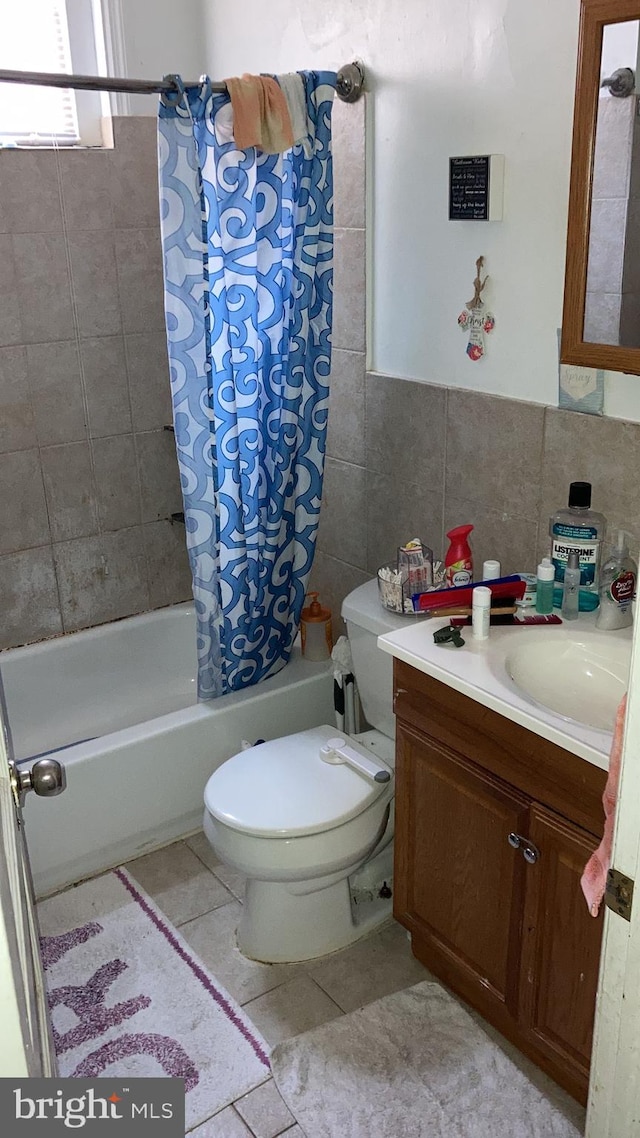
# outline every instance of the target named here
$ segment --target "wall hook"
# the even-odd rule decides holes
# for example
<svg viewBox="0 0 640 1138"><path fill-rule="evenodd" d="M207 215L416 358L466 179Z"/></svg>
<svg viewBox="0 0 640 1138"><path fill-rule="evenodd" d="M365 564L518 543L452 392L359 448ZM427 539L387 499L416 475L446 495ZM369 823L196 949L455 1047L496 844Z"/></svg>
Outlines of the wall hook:
<svg viewBox="0 0 640 1138"><path fill-rule="evenodd" d="M473 282L474 290L474 294L473 299L467 302L467 308L472 310L478 307L481 303L481 294L489 278L487 274L481 282L480 273L484 264L484 257L480 255L476 262L476 276Z"/></svg>

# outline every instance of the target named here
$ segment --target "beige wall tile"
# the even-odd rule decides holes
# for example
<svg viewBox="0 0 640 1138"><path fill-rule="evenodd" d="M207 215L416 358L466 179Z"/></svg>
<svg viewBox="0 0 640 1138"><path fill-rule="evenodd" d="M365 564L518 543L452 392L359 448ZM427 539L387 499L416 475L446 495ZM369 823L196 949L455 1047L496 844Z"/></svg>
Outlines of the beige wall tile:
<svg viewBox="0 0 640 1138"><path fill-rule="evenodd" d="M161 430L136 434L136 445L141 492L142 514L142 522L152 522L169 518L173 512L177 512L183 510L183 503L174 437L172 433Z"/></svg>
<svg viewBox="0 0 640 1138"><path fill-rule="evenodd" d="M334 236L333 330L332 341L334 347L357 351L365 351L365 231L361 229L336 229Z"/></svg>
<svg viewBox="0 0 640 1138"><path fill-rule="evenodd" d="M59 174L56 151L39 152L32 149L3 149L0 153L0 233L61 233L62 227Z"/></svg>
<svg viewBox="0 0 640 1138"><path fill-rule="evenodd" d="M442 549L443 497L442 490L432 493L421 483L412 482L393 474L381 474L368 470L366 495L367 507L367 566L370 577L375 575L380 566L395 563L397 547L416 537L425 542L433 551L434 559L440 558Z"/></svg>
<svg viewBox="0 0 640 1138"><path fill-rule="evenodd" d="M317 548L327 554L362 569L366 568L366 472L363 468L328 458L325 462L323 490L323 502L317 540Z"/></svg>
<svg viewBox="0 0 640 1138"><path fill-rule="evenodd" d="M625 231L626 225L627 203L626 199L606 198L592 201L588 263L588 287L590 291L609 292L617 292L621 290Z"/></svg>
<svg viewBox="0 0 640 1138"><path fill-rule="evenodd" d="M28 383L28 370L26 348L22 346L0 348L0 452L24 449L38 445Z"/></svg>
<svg viewBox="0 0 640 1138"><path fill-rule="evenodd" d="M424 491L432 495L442 491L445 442L447 393L445 388L368 372L365 385L366 427L366 464L368 469L387 474L397 480L404 480L422 486Z"/></svg>
<svg viewBox="0 0 640 1138"><path fill-rule="evenodd" d="M332 135L334 190L334 224L336 228L346 228L365 229L365 134L366 96L351 105L336 99L332 110Z"/></svg>
<svg viewBox="0 0 640 1138"><path fill-rule="evenodd" d="M132 426L124 342L121 336L95 337L80 340L80 354L87 406L89 435L93 438L131 432Z"/></svg>
<svg viewBox="0 0 640 1138"><path fill-rule="evenodd" d="M88 442L78 442L43 448L41 452L42 466L52 540L57 542L97 534L98 524L90 450Z"/></svg>
<svg viewBox="0 0 640 1138"><path fill-rule="evenodd" d="M613 535L618 528L624 528L634 536L637 545L640 540L640 501L637 494L640 481L640 424L603 417L579 414L547 408L545 422L542 494L539 516L541 533L547 533L549 515L566 506L570 481L584 480L592 483L592 508L606 515L609 533Z"/></svg>
<svg viewBox="0 0 640 1138"><path fill-rule="evenodd" d="M58 595L51 547L48 545L0 557L0 591L3 614L0 624L0 648L8 648L63 633L58 600Z"/></svg>
<svg viewBox="0 0 640 1138"><path fill-rule="evenodd" d="M27 234L17 234L12 237L17 294L22 328L23 342L31 344L53 341L65 341L73 338L75 331L67 256L63 234L31 233Z"/></svg>
<svg viewBox="0 0 640 1138"><path fill-rule="evenodd" d="M115 255L114 234L109 231L77 231L68 234L68 245L71 262L74 300L80 338L116 335L120 333L122 324Z"/></svg>
<svg viewBox="0 0 640 1138"><path fill-rule="evenodd" d="M131 334L125 337L126 354L132 418L134 431L146 431L158 429L173 422L172 414L171 393L166 337L164 330Z"/></svg>
<svg viewBox="0 0 640 1138"><path fill-rule="evenodd" d="M540 473L542 453L544 410L542 406L453 388L448 395L446 469L446 497L454 495L468 501L489 505L493 510L506 512L514 516L524 513L529 516L535 516L539 499Z"/></svg>
<svg viewBox="0 0 640 1138"><path fill-rule="evenodd" d="M443 552L448 548L449 542L446 536L447 531L461 524L474 524L469 540L473 556L475 579L480 580L483 560L496 559L500 561L502 574L506 575L523 571L535 573L537 564L538 519L535 513L529 517L496 511L485 505L467 501L452 495L447 497L445 505L445 537Z"/></svg>
<svg viewBox="0 0 640 1138"><path fill-rule="evenodd" d="M115 531L139 524L141 519L140 495L134 439L132 434L93 439L92 448L96 487L96 496L101 531Z"/></svg>
<svg viewBox="0 0 640 1138"><path fill-rule="evenodd" d="M69 232L81 230L109 230L112 226L112 213L108 182L111 152L96 149L86 150L70 148L59 151L59 160L65 228Z"/></svg>
<svg viewBox="0 0 640 1138"><path fill-rule="evenodd" d="M364 353L334 349L332 353L332 365L329 385L330 389L329 412L326 453L331 458L348 459L356 465L364 466L365 458L365 358Z"/></svg>
<svg viewBox="0 0 640 1138"><path fill-rule="evenodd" d="M346 630L340 614L343 599L349 592L370 579L371 574L316 550L309 585L310 590L318 591L323 604L332 610L332 624L334 643Z"/></svg>
<svg viewBox="0 0 640 1138"><path fill-rule="evenodd" d="M87 435L79 357L76 342L70 341L63 343L48 343L27 345L28 372L32 406L39 444L43 446L84 440Z"/></svg>
<svg viewBox="0 0 640 1138"><path fill-rule="evenodd" d="M164 331L164 293L162 269L162 257L159 230L155 228L116 230L115 234L118 275L123 327L126 333L147 332L155 330Z"/></svg>
<svg viewBox="0 0 640 1138"><path fill-rule="evenodd" d="M156 123L151 117L131 116L114 119L114 147L109 168L109 191L112 205L114 226L119 229L132 228L157 227L159 223L157 142Z"/></svg>
<svg viewBox="0 0 640 1138"><path fill-rule="evenodd" d="M165 520L143 525L143 531L148 570L150 607L156 608L193 599L192 580L187 551L184 525L171 523Z"/></svg>
<svg viewBox="0 0 640 1138"><path fill-rule="evenodd" d="M2 489L0 496L0 554L10 553L29 548L46 545L49 541L49 527L43 481L38 450L32 449L8 453L0 455L0 485Z"/></svg>
<svg viewBox="0 0 640 1138"><path fill-rule="evenodd" d="M18 283L12 239L10 235L0 235L0 262L2 269L0 276L0 346L21 344L24 340L20 303L18 295Z"/></svg>
<svg viewBox="0 0 640 1138"><path fill-rule="evenodd" d="M146 561L140 527L97 536L82 538L54 545L54 556L61 606L63 624L65 632L100 624L149 609Z"/></svg>

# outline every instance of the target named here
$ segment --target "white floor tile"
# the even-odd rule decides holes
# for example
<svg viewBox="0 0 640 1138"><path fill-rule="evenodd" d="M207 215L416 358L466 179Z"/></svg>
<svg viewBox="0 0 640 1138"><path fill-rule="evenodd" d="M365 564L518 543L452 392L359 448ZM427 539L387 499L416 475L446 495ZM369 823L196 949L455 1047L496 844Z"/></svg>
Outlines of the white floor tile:
<svg viewBox="0 0 640 1138"><path fill-rule="evenodd" d="M349 1012L394 992L425 980L434 979L431 974L412 954L410 942L403 927L393 921L381 929L344 950L306 965L306 971L344 1012Z"/></svg>
<svg viewBox="0 0 640 1138"><path fill-rule="evenodd" d="M236 930L243 908L238 901L233 902L195 919L181 926L181 933L205 964L232 996L241 1004L251 1001L290 979L295 974L299 974L300 966L258 963L242 955L236 945Z"/></svg>
<svg viewBox="0 0 640 1138"><path fill-rule="evenodd" d="M247 1127L232 1106L226 1108L189 1133L188 1138L253 1138L252 1132Z"/></svg>
<svg viewBox="0 0 640 1138"><path fill-rule="evenodd" d="M264 1038L272 1045L318 1026L341 1015L341 1010L307 975L293 979L245 1005L244 1010Z"/></svg>
<svg viewBox="0 0 640 1138"><path fill-rule="evenodd" d="M225 887L181 841L127 863L125 867L171 921L177 926L205 913L233 901L233 896Z"/></svg>
<svg viewBox="0 0 640 1138"><path fill-rule="evenodd" d="M230 868L218 859L203 832L201 832L186 839L186 843L189 847L207 867L219 878L238 900L243 901L246 879L244 875Z"/></svg>
<svg viewBox="0 0 640 1138"><path fill-rule="evenodd" d="M275 1138L295 1124L295 1120L288 1109L275 1085L274 1080L269 1080L234 1103L235 1108L251 1129L256 1138Z"/></svg>

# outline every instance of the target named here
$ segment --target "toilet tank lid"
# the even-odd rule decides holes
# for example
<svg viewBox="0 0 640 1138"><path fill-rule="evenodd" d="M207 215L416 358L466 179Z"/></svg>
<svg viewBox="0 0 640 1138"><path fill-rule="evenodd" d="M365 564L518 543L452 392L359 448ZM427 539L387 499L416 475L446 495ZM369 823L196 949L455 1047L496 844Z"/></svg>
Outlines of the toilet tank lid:
<svg viewBox="0 0 640 1138"><path fill-rule="evenodd" d="M352 623L378 636L397 630L409 627L413 622L423 619L420 615L409 614L405 615L393 613L384 608L379 598L377 579L373 579L360 586L348 594L342 602L341 614L344 620Z"/></svg>
<svg viewBox="0 0 640 1138"><path fill-rule="evenodd" d="M238 753L222 764L211 776L206 784L204 798L206 808L212 816L230 827L256 836L286 838L317 833L335 828L360 814L383 794L388 794L390 783L375 783L345 764L330 764L320 758L320 748L331 738L337 738L336 726L324 725L261 744ZM370 759L372 753L350 738L349 744ZM387 764L375 757L382 769Z"/></svg>

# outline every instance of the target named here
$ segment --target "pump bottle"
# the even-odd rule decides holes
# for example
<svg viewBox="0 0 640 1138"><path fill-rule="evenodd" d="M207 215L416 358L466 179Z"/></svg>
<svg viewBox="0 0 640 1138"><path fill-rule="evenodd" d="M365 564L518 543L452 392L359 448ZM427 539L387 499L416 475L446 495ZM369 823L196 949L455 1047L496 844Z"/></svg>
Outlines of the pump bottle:
<svg viewBox="0 0 640 1138"><path fill-rule="evenodd" d="M637 565L630 556L625 531L618 530L617 546L602 567L599 592L600 602L595 626L600 629L612 630L627 627L633 622L632 602L635 596L637 576Z"/></svg>

